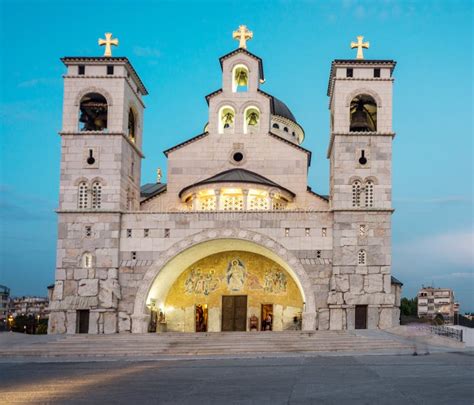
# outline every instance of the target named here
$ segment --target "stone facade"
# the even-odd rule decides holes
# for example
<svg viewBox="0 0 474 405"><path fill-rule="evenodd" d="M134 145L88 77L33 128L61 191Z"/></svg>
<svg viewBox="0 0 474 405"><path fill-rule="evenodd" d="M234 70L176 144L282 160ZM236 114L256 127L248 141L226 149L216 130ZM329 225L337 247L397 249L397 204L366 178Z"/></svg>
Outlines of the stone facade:
<svg viewBox="0 0 474 405"><path fill-rule="evenodd" d="M205 133L165 151L168 160L167 185L144 185L140 199L140 169L145 88L127 58L64 58L66 67L63 124L56 280L50 310L49 333L87 333L148 332L151 302L164 302L170 287L180 274L194 262L216 252L239 249L263 255L277 263L294 279L303 296L302 328L307 330L352 329L358 327L355 313L358 305L367 307L366 328L389 328L398 322L399 295L391 280L391 143L394 136L391 125L391 97L393 61L333 61L329 89L332 124L328 157L330 161L330 196L319 196L308 187L307 174L312 153L300 146L304 136L303 130L283 103L260 89L263 78L262 60L245 50L239 49L221 58L222 89L208 95L209 115ZM377 102L377 132L349 132L351 100L359 94L369 94ZM82 111L83 99L91 94L100 94L107 100L107 128L100 131L81 131L78 125L78 111ZM244 91L235 91L235 72L242 67L247 70L247 82ZM361 199L371 203L354 206L352 182L359 180L362 184ZM223 115L228 110L234 114L230 125L223 125ZM225 181L206 183L206 179L223 173ZM359 160L362 149L368 161L362 165ZM83 311L88 311L88 322L79 319ZM353 77L346 78L347 68L353 69ZM379 69L380 77L373 78L374 69ZM219 331L220 324L216 321L213 327ZM130 110L135 120L130 124ZM156 191L144 193L146 187Z"/></svg>

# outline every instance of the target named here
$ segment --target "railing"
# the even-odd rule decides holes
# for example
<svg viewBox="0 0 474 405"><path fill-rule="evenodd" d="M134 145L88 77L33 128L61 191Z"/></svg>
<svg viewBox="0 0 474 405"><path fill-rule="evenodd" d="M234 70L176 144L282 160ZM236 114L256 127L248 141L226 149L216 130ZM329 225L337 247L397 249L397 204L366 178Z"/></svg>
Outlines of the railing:
<svg viewBox="0 0 474 405"><path fill-rule="evenodd" d="M429 331L431 334L435 334L437 335L446 337L457 340L457 341L462 342L463 340L463 330L444 326L423 326L422 328Z"/></svg>

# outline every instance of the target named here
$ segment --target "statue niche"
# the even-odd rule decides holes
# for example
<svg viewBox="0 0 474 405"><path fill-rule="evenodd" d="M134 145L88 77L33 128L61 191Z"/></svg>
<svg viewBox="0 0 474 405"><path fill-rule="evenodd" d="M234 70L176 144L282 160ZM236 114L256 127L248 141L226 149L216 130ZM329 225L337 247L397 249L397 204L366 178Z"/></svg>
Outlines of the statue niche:
<svg viewBox="0 0 474 405"><path fill-rule="evenodd" d="M80 115L79 119L80 127L80 131L102 131L107 129L107 121L108 107L106 99L101 94L95 93L88 93L81 99L80 106Z"/></svg>
<svg viewBox="0 0 474 405"><path fill-rule="evenodd" d="M371 96L363 94L357 96L351 101L350 108L350 132L377 132L377 106L375 100Z"/></svg>

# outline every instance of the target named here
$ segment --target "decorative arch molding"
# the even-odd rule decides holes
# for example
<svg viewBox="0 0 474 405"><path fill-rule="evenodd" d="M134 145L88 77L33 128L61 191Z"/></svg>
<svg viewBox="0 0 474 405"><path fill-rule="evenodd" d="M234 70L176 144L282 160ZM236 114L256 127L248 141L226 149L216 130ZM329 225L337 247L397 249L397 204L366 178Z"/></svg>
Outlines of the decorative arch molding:
<svg viewBox="0 0 474 405"><path fill-rule="evenodd" d="M352 176L349 180L349 184L352 185L355 181L359 181L361 183L365 182L364 181L361 177L357 176Z"/></svg>
<svg viewBox="0 0 474 405"><path fill-rule="evenodd" d="M261 103L255 100L251 100L249 101L248 101L239 106L238 110L238 114L244 114L247 109L251 107L253 107L259 110L260 114L262 114L262 107Z"/></svg>
<svg viewBox="0 0 474 405"><path fill-rule="evenodd" d="M364 183L368 181L372 181L375 185L378 185L378 181L376 177L372 176L369 176L364 179Z"/></svg>
<svg viewBox="0 0 474 405"><path fill-rule="evenodd" d="M359 95L366 94L372 97L375 101L377 105L377 109L382 107L382 100L378 93L377 94L374 90L367 88L359 88L354 90L346 96L345 105L348 109L350 107L351 103L351 102L355 97Z"/></svg>
<svg viewBox="0 0 474 405"><path fill-rule="evenodd" d="M173 261L182 254L192 252L192 248L205 247L213 242L238 241L243 242L248 246L254 246L266 256L281 265L293 278L300 290L305 304L303 314L303 330L314 330L316 310L314 294L311 281L300 261L287 248L268 236L252 231L233 228L229 229L210 229L191 235L176 243L160 255L153 265L146 271L138 289L135 299L132 317L132 332L137 333L146 333L149 317L149 312L146 306L151 292L158 277L166 271L173 272L173 278L168 281L170 287L188 265L181 266L180 271L176 271L178 266L173 266ZM192 259L194 263L201 258L193 254ZM204 249L203 257L213 254ZM165 286L162 291L168 291Z"/></svg>
<svg viewBox="0 0 474 405"><path fill-rule="evenodd" d="M82 183L84 182L87 183L88 186L89 184L89 180L85 177L80 177L76 179L73 184L74 184L75 187L79 186L81 182Z"/></svg>
<svg viewBox="0 0 474 405"><path fill-rule="evenodd" d="M96 93L100 94L106 99L108 107L111 107L113 104L112 99L113 101L111 94L106 90L102 88L92 86L83 89L77 93L74 103L75 106L79 107L80 103L80 102L84 96L90 93Z"/></svg>
<svg viewBox="0 0 474 405"><path fill-rule="evenodd" d="M98 182L101 183L102 186L107 186L106 180L101 177L95 177L91 179L90 182L91 186L94 182Z"/></svg>

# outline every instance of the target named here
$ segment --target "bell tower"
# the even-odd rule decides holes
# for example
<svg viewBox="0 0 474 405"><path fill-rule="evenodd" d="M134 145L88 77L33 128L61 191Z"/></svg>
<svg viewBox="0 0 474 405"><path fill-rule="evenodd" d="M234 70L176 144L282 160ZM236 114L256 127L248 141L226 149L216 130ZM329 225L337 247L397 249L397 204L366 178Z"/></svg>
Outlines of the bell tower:
<svg viewBox="0 0 474 405"><path fill-rule="evenodd" d="M64 80L63 122L61 132L61 164L58 218L58 236L56 278L51 305L49 333L115 333L117 329L118 300L121 294L118 276L120 253L119 248L121 216L124 212L139 210L141 164L144 104L142 99L147 91L128 59L124 57L112 57L110 46L119 44L109 33L104 40L99 40L99 45L106 45L105 55L101 57L65 57L61 59L67 69Z"/></svg>
<svg viewBox="0 0 474 405"><path fill-rule="evenodd" d="M358 37L358 42L350 44L358 50L356 59L332 61L328 89L330 116L330 138L327 156L330 160L330 205L334 215L333 250L333 263L334 269L329 293L330 323L333 330L340 327L352 330L363 317L368 328L387 328L398 321L398 311L394 306L394 297L391 293L391 199L392 141L395 135L392 128L392 75L396 62L392 60L371 60L363 58L362 48L368 48L369 44Z"/></svg>

